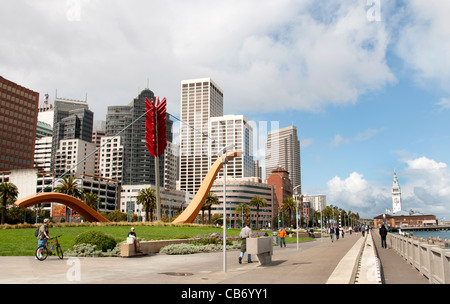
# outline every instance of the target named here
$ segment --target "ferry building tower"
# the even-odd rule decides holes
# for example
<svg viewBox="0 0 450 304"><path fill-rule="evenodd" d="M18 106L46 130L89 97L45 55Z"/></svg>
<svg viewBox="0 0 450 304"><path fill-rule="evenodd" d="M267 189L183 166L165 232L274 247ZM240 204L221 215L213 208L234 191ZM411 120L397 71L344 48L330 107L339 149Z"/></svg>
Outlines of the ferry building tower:
<svg viewBox="0 0 450 304"><path fill-rule="evenodd" d="M397 177L396 173L394 171L394 176L392 190L393 210L393 212L394 214L401 211L402 210L401 205L401 192Z"/></svg>

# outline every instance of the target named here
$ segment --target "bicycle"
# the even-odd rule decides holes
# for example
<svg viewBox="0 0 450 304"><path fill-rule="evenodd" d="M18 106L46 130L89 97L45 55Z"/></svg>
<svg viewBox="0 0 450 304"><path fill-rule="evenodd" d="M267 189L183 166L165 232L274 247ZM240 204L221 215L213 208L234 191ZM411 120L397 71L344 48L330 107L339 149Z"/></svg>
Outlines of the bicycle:
<svg viewBox="0 0 450 304"><path fill-rule="evenodd" d="M36 250L35 255L37 259L41 261L45 260L48 256L53 254L53 250L56 245L56 250L57 254L60 259L63 259L63 251L57 238L63 236L61 235L51 238L49 238L47 243L38 247ZM52 245L50 249L48 248L49 244L53 244ZM50 240L54 240L55 241L50 241Z"/></svg>

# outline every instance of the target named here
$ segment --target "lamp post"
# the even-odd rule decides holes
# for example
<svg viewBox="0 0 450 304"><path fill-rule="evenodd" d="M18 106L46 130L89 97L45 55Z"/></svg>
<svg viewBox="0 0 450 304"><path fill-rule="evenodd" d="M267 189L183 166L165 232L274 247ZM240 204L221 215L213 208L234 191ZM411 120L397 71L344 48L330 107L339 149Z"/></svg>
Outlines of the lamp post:
<svg viewBox="0 0 450 304"><path fill-rule="evenodd" d="M298 206L298 200L297 200L295 195L294 194L294 198L296 202L296 219L297 241L297 251L299 248L299 225ZM294 191L294 190L301 186L302 185L297 185L297 186L293 188L293 193ZM302 199L302 195L300 195L300 199Z"/></svg>
<svg viewBox="0 0 450 304"><path fill-rule="evenodd" d="M223 148L218 154L223 153L222 161L223 165L224 180L223 187L223 272L227 272L226 253L226 201L226 174L227 176L226 166L228 162L227 155L227 151L232 148L234 148L235 144L231 144Z"/></svg>

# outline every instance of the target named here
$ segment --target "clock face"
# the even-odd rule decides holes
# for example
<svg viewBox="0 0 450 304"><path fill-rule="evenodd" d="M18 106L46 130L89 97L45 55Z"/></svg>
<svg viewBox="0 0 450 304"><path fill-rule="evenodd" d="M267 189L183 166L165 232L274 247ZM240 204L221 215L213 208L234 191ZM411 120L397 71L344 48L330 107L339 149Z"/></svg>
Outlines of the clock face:
<svg viewBox="0 0 450 304"><path fill-rule="evenodd" d="M395 198L394 201L396 203L398 203L399 199L397 198Z"/></svg>

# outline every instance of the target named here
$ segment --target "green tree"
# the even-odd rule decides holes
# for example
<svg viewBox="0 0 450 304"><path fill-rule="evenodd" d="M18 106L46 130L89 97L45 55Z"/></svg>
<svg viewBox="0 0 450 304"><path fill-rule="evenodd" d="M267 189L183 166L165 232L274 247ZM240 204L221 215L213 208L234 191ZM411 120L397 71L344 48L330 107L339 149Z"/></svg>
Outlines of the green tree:
<svg viewBox="0 0 450 304"><path fill-rule="evenodd" d="M83 191L79 184L79 181L74 177L71 176L67 177L62 177L62 180L61 180L59 185L55 188L55 192L66 194L72 196L76 198L81 199L83 198Z"/></svg>
<svg viewBox="0 0 450 304"><path fill-rule="evenodd" d="M283 203L282 210L282 211L286 212L287 210L289 214L289 224L291 227L292 211L296 211L296 203L294 199L295 198L289 197L285 199Z"/></svg>
<svg viewBox="0 0 450 304"><path fill-rule="evenodd" d="M59 185L55 188L55 192L61 193L69 195L78 199L82 199L84 194L84 192L81 187L80 188L79 182L75 177L71 176L67 177L62 177ZM68 207L66 205L66 218L68 215L67 209ZM65 221L68 221L67 217Z"/></svg>
<svg viewBox="0 0 450 304"><path fill-rule="evenodd" d="M146 219L148 221L152 221L153 219L153 210L156 209L156 197L155 190L154 190L150 188L145 188L140 190L136 199L139 203L143 205L143 209L145 209ZM150 213L150 218L149 216Z"/></svg>
<svg viewBox="0 0 450 304"><path fill-rule="evenodd" d="M91 208L98 211L97 209L98 203L99 198L98 197L97 193L89 192L85 192L84 195L85 203Z"/></svg>
<svg viewBox="0 0 450 304"><path fill-rule="evenodd" d="M1 224L4 224L6 215L7 207L8 200L13 201L17 200L18 192L17 186L12 183L6 182L0 184L0 198L2 203L2 207Z"/></svg>
<svg viewBox="0 0 450 304"><path fill-rule="evenodd" d="M259 196L254 196L250 201L249 205L253 207L256 207L256 230L259 230L259 213L260 207L265 207L267 206L267 202L266 199Z"/></svg>
<svg viewBox="0 0 450 304"><path fill-rule="evenodd" d="M209 215L208 224L211 224L211 210L213 205L217 205L220 204L219 199L214 193L209 192L203 206L206 210L208 210ZM203 208L202 209L203 211Z"/></svg>
<svg viewBox="0 0 450 304"><path fill-rule="evenodd" d="M241 203L236 206L234 214L235 213L240 218L242 218L242 214L243 215L248 218L251 214L251 210L248 204L244 202ZM245 223L241 223L241 226L245 225L243 224Z"/></svg>

